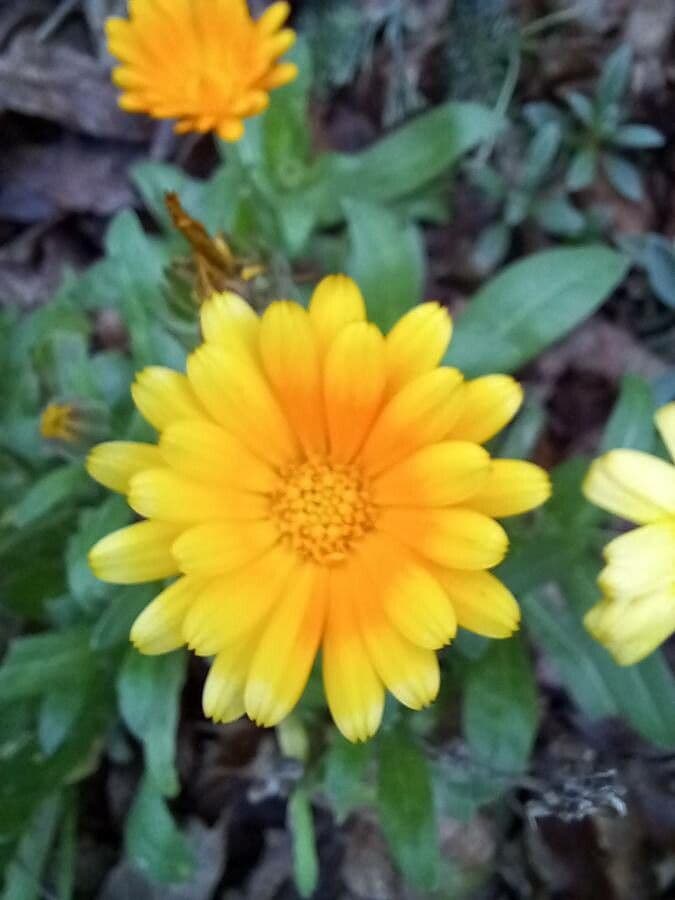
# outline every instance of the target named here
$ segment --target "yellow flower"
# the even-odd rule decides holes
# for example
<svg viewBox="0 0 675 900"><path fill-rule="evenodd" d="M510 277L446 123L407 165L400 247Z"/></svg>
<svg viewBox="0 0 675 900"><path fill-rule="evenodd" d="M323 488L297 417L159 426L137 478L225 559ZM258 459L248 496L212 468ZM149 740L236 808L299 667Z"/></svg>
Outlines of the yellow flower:
<svg viewBox="0 0 675 900"><path fill-rule="evenodd" d="M159 444L103 443L89 456L89 472L102 484L126 494L132 509L147 519L103 538L90 553L91 568L103 579L121 584L180 576L145 609L132 627L132 640L143 653L163 653L186 643L198 654L216 657L204 687L204 712L219 722L247 714L260 725L276 725L298 702L320 647L327 701L339 729L349 740L365 740L379 728L386 689L411 709L423 708L435 698L440 682L436 651L451 641L458 625L490 637L506 638L518 627L519 609L511 593L487 570L504 559L507 535L493 517L520 513L541 504L550 494L547 474L529 462L492 459L482 445L506 425L521 404L522 390L510 376L493 375L466 382L458 370L439 366L451 335L451 320L439 303L423 303L404 316L385 338L366 318L364 299L353 280L340 275L325 277L314 292L308 311L291 301L272 302L260 319L236 293L216 294L201 307L204 342L188 359L187 376L161 367L141 371L131 391L141 413L160 433Z"/></svg>
<svg viewBox="0 0 675 900"><path fill-rule="evenodd" d="M620 665L630 665L644 659L675 631L675 466L646 453L634 450L620 449L607 453L592 464L584 484L584 494L595 504L640 526L612 540L604 549L606 564L598 580L604 598L585 615L585 625L592 635L606 647ZM656 415L656 424L671 455L675 459L675 402L660 409Z"/></svg>
<svg viewBox="0 0 675 900"><path fill-rule="evenodd" d="M129 0L129 20L111 18L105 23L110 51L122 64L113 72L113 80L124 91L118 104L128 112L145 112L157 118L176 118L178 132L204 132L215 130L225 141L238 141L244 133L243 119L260 113L268 106L268 91L294 80L298 67L278 60L293 44L296 34L290 29L281 27L289 15L290 5L286 2L273 2L258 20L252 20L245 0Z"/></svg>
<svg viewBox="0 0 675 900"><path fill-rule="evenodd" d="M57 440L70 443L76 441L76 423L77 413L72 404L58 403L53 402L47 405L43 411L40 420L40 433L43 438L50 440Z"/></svg>

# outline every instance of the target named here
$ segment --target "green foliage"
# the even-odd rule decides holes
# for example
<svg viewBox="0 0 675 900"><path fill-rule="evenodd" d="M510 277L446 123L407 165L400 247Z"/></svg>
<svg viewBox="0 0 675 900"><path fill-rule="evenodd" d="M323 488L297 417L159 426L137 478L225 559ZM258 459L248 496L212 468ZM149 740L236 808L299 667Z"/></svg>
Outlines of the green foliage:
<svg viewBox="0 0 675 900"><path fill-rule="evenodd" d="M155 881L169 883L186 881L191 875L194 865L193 857L184 837L178 829L168 809L161 792L146 778L140 785L126 823L125 838L126 851L129 857L143 873L147 873Z"/></svg>
<svg viewBox="0 0 675 900"><path fill-rule="evenodd" d="M627 122L627 93L631 78L632 58L630 48L622 44L607 59L600 74L593 96L589 97L577 91L569 91L564 97L568 112L547 104L533 104L525 111L532 122L555 121L564 129L568 149L566 179L567 188L573 192L587 188L594 182L600 167L614 189L627 200L640 201L643 195L642 177L639 169L632 160L625 156L624 151L638 151L659 148L665 143L660 132L650 126Z"/></svg>
<svg viewBox="0 0 675 900"><path fill-rule="evenodd" d="M374 743L353 744L336 734L324 758L323 789L330 799L332 808L339 819L344 819L349 812L368 801L372 801L368 794L366 776L374 755Z"/></svg>
<svg viewBox="0 0 675 900"><path fill-rule="evenodd" d="M627 269L627 260L605 247L593 245L586 247L550 250L532 256L511 265L481 288L459 319L446 362L473 376L495 371L511 372L522 366L552 343L563 337L584 319L595 311L622 279Z"/></svg>
<svg viewBox="0 0 675 900"><path fill-rule="evenodd" d="M549 120L536 129L524 153L523 163L515 167L515 172L502 175L498 169L478 163L468 170L473 183L485 193L497 210L497 220L486 226L477 239L473 254L473 262L480 273L491 272L508 254L515 230L530 221L550 235L565 238L575 238L583 236L587 224L584 216L571 202L555 177L563 134L558 122Z"/></svg>
<svg viewBox="0 0 675 900"><path fill-rule="evenodd" d="M421 301L424 276L424 262L422 245L419 233L414 224L404 225L396 214L383 207L359 200L345 200L343 204L347 218L350 248L346 270L359 284L367 300L369 318L386 332L410 306L411 299Z"/></svg>
<svg viewBox="0 0 675 900"><path fill-rule="evenodd" d="M382 826L395 858L404 874L417 886L428 889L435 887L439 877L440 856L432 789L431 775L427 761L412 737L403 726L399 725L393 730L384 732L378 739L378 788L377 801Z"/></svg>
<svg viewBox="0 0 675 900"><path fill-rule="evenodd" d="M179 790L178 775L175 768L175 740L178 717L180 694L185 674L185 654L179 651L158 657L142 655L131 646L127 652L118 675L117 688L120 713L127 728L144 746L147 782L166 796L175 796Z"/></svg>
<svg viewBox="0 0 675 900"><path fill-rule="evenodd" d="M648 233L647 234L626 236L620 242L622 247L631 257L635 265L644 271L651 289L658 299L671 308L675 308L675 247L672 241L658 234Z"/></svg>
<svg viewBox="0 0 675 900"><path fill-rule="evenodd" d="M494 642L470 668L466 676L463 712L463 732L477 762L498 776L505 774L512 778L526 769L537 728L538 719L537 696L532 667L522 642L517 636L508 640Z"/></svg>

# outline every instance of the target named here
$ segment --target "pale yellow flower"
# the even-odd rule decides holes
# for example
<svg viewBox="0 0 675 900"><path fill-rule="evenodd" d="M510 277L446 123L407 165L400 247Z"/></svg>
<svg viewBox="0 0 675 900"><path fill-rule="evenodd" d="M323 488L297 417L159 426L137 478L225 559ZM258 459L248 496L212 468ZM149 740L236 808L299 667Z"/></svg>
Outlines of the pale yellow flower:
<svg viewBox="0 0 675 900"><path fill-rule="evenodd" d="M585 625L598 641L604 644L620 665L631 665L646 657L675 631L675 466L651 455L635 450L620 449L611 451L595 461L588 472L583 491L589 500L606 510L641 526L612 540L604 550L606 565L599 578L603 599L586 614ZM675 402L660 409L656 415L656 424L672 457L675 457Z"/></svg>

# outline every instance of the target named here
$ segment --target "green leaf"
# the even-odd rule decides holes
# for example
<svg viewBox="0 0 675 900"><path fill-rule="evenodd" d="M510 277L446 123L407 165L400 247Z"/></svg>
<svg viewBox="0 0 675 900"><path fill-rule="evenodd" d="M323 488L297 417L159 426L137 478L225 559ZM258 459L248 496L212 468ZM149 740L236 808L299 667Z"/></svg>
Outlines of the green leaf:
<svg viewBox="0 0 675 900"><path fill-rule="evenodd" d="M19 502L12 508L6 510L3 516L4 523L18 528L23 528L39 519L61 504L74 504L94 490L93 485L82 464L78 462L60 466L35 480Z"/></svg>
<svg viewBox="0 0 675 900"><path fill-rule="evenodd" d="M623 157L615 154L605 153L601 156L603 168L610 182L620 195L631 201L638 202L643 198L643 186L641 173L637 167Z"/></svg>
<svg viewBox="0 0 675 900"><path fill-rule="evenodd" d="M620 394L604 432L600 448L603 453L615 448L625 448L653 452L655 441L654 419L655 404L651 385L641 377L627 374L622 380Z"/></svg>
<svg viewBox="0 0 675 900"><path fill-rule="evenodd" d="M194 867L194 860L184 836L178 829L161 794L147 777L142 781L127 820L125 832L125 848L128 856L142 872L146 873L154 880L165 883L185 882L190 876Z"/></svg>
<svg viewBox="0 0 675 900"><path fill-rule="evenodd" d="M587 188L595 179L598 159L597 152L594 147L584 147L577 151L572 158L571 163L567 172L565 182L568 189L573 192Z"/></svg>
<svg viewBox="0 0 675 900"><path fill-rule="evenodd" d="M494 641L487 651L467 669L463 707L463 733L476 759L498 775L509 777L516 776L526 769L538 724L538 712L537 693L531 664L520 637Z"/></svg>
<svg viewBox="0 0 675 900"><path fill-rule="evenodd" d="M580 561L575 566L559 572L559 580L568 606L561 605L560 599L540 590L520 598L527 627L551 658L576 703L592 718L619 716L625 719L643 736L660 746L675 747L675 680L660 652L656 652L639 664L628 667L619 667L604 648L591 637L582 625L583 616L601 597L596 583L597 563Z"/></svg>
<svg viewBox="0 0 675 900"><path fill-rule="evenodd" d="M443 754L433 762L434 780L439 800L443 808L451 818L466 822L472 819L481 807L496 800L504 791L504 779L470 758L464 756L456 757Z"/></svg>
<svg viewBox="0 0 675 900"><path fill-rule="evenodd" d="M643 260L650 286L658 298L664 303L671 307L675 308L675 248L670 241L658 235L648 235Z"/></svg>
<svg viewBox="0 0 675 900"><path fill-rule="evenodd" d="M344 200L349 236L350 248L346 270L358 283L366 300L369 319L386 331L407 311L421 299L424 277L424 255L420 235L415 226L400 222L397 216L385 208L362 200Z"/></svg>
<svg viewBox="0 0 675 900"><path fill-rule="evenodd" d="M87 673L92 663L89 647L89 630L81 625L71 628L13 640L0 668L0 704L42 695L53 689L72 687L88 677Z"/></svg>
<svg viewBox="0 0 675 900"><path fill-rule="evenodd" d="M496 450L493 455L508 459L529 459L545 426L547 417L544 407L538 399L527 395L522 407L515 420L509 427L499 442Z"/></svg>
<svg viewBox="0 0 675 900"><path fill-rule="evenodd" d="M328 159L328 172L324 202L320 217L321 224L327 226L337 224L342 218L343 208L339 202L346 197L367 201L389 202L417 191L449 169L468 151L493 135L498 125L498 118L487 108L474 103L448 102L418 116L369 148L357 154L332 154Z"/></svg>
<svg viewBox="0 0 675 900"><path fill-rule="evenodd" d="M574 237L582 233L586 223L583 215L565 196L557 196L538 201L533 210L535 219L544 230L551 234L566 237Z"/></svg>
<svg viewBox="0 0 675 900"><path fill-rule="evenodd" d="M101 599L111 592L112 587L96 578L88 564L88 553L96 542L111 532L130 524L133 515L122 496L110 496L97 507L83 509L79 517L77 529L67 541L66 564L68 585L71 593L84 610L89 610L98 608Z"/></svg>
<svg viewBox="0 0 675 900"><path fill-rule="evenodd" d="M167 796L175 796L179 789L178 775L175 766L175 744L181 691L185 676L185 656L181 651L159 656L145 656L130 646L118 676L117 687L120 712L127 727L143 745L148 783Z"/></svg>
<svg viewBox="0 0 675 900"><path fill-rule="evenodd" d="M46 684L46 691L42 699L38 715L38 738L41 748L47 756L51 755L62 745L75 722L81 713L86 699L87 689L87 682L83 679L82 683L78 684L74 682L66 686L52 687ZM91 677L91 666L89 666L89 677Z"/></svg>
<svg viewBox="0 0 675 900"><path fill-rule="evenodd" d="M602 109L614 104L619 104L623 98L629 85L632 65L632 53L629 45L621 45L610 55L603 66L596 92L598 104Z"/></svg>
<svg viewBox="0 0 675 900"><path fill-rule="evenodd" d="M612 143L618 146L634 149L648 149L657 148L663 146L665 142L664 136L656 129L649 126L637 124L629 124L619 127L610 140Z"/></svg>
<svg viewBox="0 0 675 900"><path fill-rule="evenodd" d="M480 289L458 320L453 341L445 360L447 364L456 366L471 377L491 372L511 372L519 368L551 344L560 339L596 310L623 278L629 263L626 258L601 245L590 245L585 247L557 249L541 252L510 265Z"/></svg>
<svg viewBox="0 0 675 900"><path fill-rule="evenodd" d="M54 855L55 888L58 900L72 900L74 892L77 846L77 819L76 798L72 789L65 793L65 810L59 830L58 842Z"/></svg>
<svg viewBox="0 0 675 900"><path fill-rule="evenodd" d="M152 584L129 586L115 590L92 630L91 645L93 650L106 650L128 642L131 628L136 618L158 593L157 585Z"/></svg>
<svg viewBox="0 0 675 900"><path fill-rule="evenodd" d="M560 125L554 122L550 122L540 128L531 142L528 148L523 171L523 182L527 189L531 191L536 189L543 181L551 168L560 147L562 133Z"/></svg>
<svg viewBox="0 0 675 900"><path fill-rule="evenodd" d="M114 269L119 286L119 302L131 339L132 356L136 366L171 364L174 360L171 352L167 359L165 342L157 339L161 332L157 327L163 313L162 288L164 267L169 261L167 249L164 245L150 239L145 233L138 218L131 211L124 211L116 216L110 224L105 241L108 256L114 261Z"/></svg>
<svg viewBox="0 0 675 900"><path fill-rule="evenodd" d="M400 724L395 728L380 735L379 740L378 805L381 825L390 845L395 859L404 874L415 886L432 890L437 884L439 876L440 855L430 773L426 759L404 726Z"/></svg>
<svg viewBox="0 0 675 900"><path fill-rule="evenodd" d="M564 99L576 118L585 126L592 128L594 122L595 112L593 105L589 98L577 91L570 91L564 94Z"/></svg>
<svg viewBox="0 0 675 900"><path fill-rule="evenodd" d="M62 806L61 798L57 794L46 799L35 813L27 831L20 841L14 861L9 865L5 874L4 887L0 896L0 900L41 900L44 896L42 884L42 876L52 844L54 840Z"/></svg>
<svg viewBox="0 0 675 900"><path fill-rule="evenodd" d="M479 235L472 254L473 262L478 271L486 274L492 272L502 261L508 252L511 241L511 229L505 222L498 222L485 228Z"/></svg>
<svg viewBox="0 0 675 900"><path fill-rule="evenodd" d="M50 757L44 756L30 729L24 728L11 740L4 727L5 720L13 718L12 711L17 708L24 710L26 704L9 704L0 717L0 730L4 736L0 760L0 869L18 835L25 829L28 820L38 806L62 785L75 783L88 775L95 768L102 744L103 731L108 727L112 709L111 697L107 680L98 678L96 690L86 708L86 714L80 716L57 751ZM49 682L53 673L47 664L48 656L43 657L44 679ZM79 678L88 679L87 670L80 667Z"/></svg>
<svg viewBox="0 0 675 900"><path fill-rule="evenodd" d="M306 791L303 787L297 787L288 801L287 820L292 839L294 872L295 882L301 897L308 898L312 896L318 884L319 870L313 819L310 801Z"/></svg>
<svg viewBox="0 0 675 900"><path fill-rule="evenodd" d="M339 820L343 820L352 809L364 804L365 776L367 770L373 758L374 748L373 742L354 744L347 741L337 733L324 759L324 790L330 799L332 809Z"/></svg>

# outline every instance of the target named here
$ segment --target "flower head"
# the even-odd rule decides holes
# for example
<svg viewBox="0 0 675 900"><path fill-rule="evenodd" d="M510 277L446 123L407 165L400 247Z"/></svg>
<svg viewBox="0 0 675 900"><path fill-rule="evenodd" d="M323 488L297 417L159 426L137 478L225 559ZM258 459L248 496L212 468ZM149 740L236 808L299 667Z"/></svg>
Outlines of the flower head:
<svg viewBox="0 0 675 900"><path fill-rule="evenodd" d="M611 451L594 461L584 482L584 494L595 504L640 526L612 540L604 549L606 564L598 580L604 598L586 614L585 625L594 637L606 647L620 665L631 665L646 657L675 631L675 465L637 450L620 449ZM675 402L658 410L656 424L671 455L675 459Z"/></svg>
<svg viewBox="0 0 675 900"><path fill-rule="evenodd" d="M110 18L106 24L110 52L122 63L113 72L113 80L123 91L119 105L129 112L145 112L157 118L177 118L176 132L216 132L225 141L238 141L244 133L243 119L261 113L269 103L268 91L294 80L297 74L296 65L278 60L293 44L296 34L290 29L281 27L291 11L288 2L273 2L258 20L252 20L245 0L129 0L129 19Z"/></svg>
<svg viewBox="0 0 675 900"><path fill-rule="evenodd" d="M126 495L132 508L147 519L103 538L90 553L91 566L101 579L125 583L180 576L144 610L132 628L132 640L143 653L162 653L186 643L198 654L215 657L204 690L204 711L215 720L230 721L246 712L255 722L272 726L289 713L299 699L320 648L327 700L338 727L351 740L365 740L379 728L386 689L408 707L421 708L434 700L440 683L436 651L451 641L459 625L489 637L507 637L518 627L519 609L510 592L487 570L502 561L507 548L506 533L493 518L530 510L549 497L546 473L528 462L492 459L482 446L512 418L521 403L521 389L513 379L498 374L466 382L456 369L439 366L452 333L449 315L436 303L424 303L402 317L386 337L366 320L365 303L354 281L339 275L326 277L315 290L308 311L292 301L273 302L260 319L237 294L215 295L202 306L203 344L188 359L187 376L161 367L142 370L131 390L140 412L160 433L158 446L111 442L94 449L87 464L94 479Z"/></svg>
<svg viewBox="0 0 675 900"><path fill-rule="evenodd" d="M77 434L76 424L77 412L72 404L51 402L47 405L40 416L40 435L47 440L57 440L71 443L76 440Z"/></svg>

